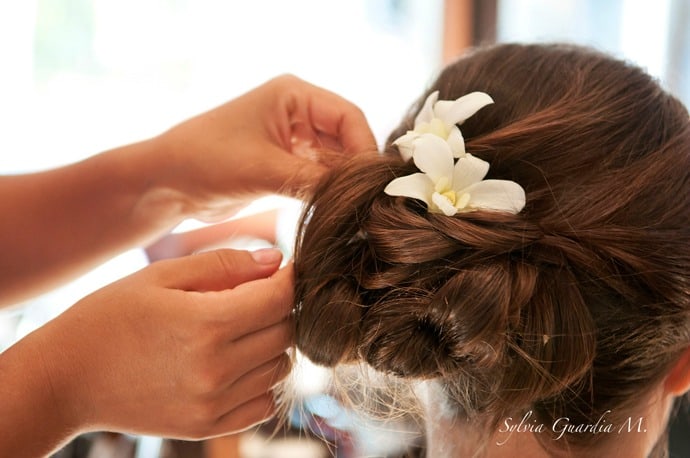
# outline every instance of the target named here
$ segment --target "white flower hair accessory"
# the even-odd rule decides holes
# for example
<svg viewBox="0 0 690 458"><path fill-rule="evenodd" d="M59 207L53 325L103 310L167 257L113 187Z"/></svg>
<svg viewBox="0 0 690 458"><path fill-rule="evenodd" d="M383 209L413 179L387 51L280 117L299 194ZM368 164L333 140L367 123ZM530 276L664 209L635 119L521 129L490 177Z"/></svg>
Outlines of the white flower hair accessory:
<svg viewBox="0 0 690 458"><path fill-rule="evenodd" d="M489 163L467 153L455 161L453 152L449 143L435 134L426 133L420 135L411 142L412 157L415 164L421 172L397 178L391 181L384 190L387 195L409 197L423 201L430 212L452 216L459 212L468 212L480 209L506 212L517 214L525 207L525 191L519 184L508 180L484 179L489 169Z"/></svg>
<svg viewBox="0 0 690 458"><path fill-rule="evenodd" d="M398 147L403 160L408 161L412 156L414 140L425 134L433 134L448 142L454 157L459 158L465 154L464 139L457 125L462 123L486 105L494 103L492 98L488 94L481 92L473 92L461 97L454 101L438 100L439 91L433 91L427 98L422 108L415 118L414 129L401 136L392 143Z"/></svg>

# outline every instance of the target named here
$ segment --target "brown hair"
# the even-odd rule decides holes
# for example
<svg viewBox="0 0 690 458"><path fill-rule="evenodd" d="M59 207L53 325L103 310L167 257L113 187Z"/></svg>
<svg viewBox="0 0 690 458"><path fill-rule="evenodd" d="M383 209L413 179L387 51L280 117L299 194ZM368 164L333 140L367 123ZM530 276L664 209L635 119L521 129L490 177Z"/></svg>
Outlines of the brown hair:
<svg viewBox="0 0 690 458"><path fill-rule="evenodd" d="M690 220L690 123L686 109L639 68L589 49L565 45L500 45L478 50L446 67L390 136L383 155L354 157L322 179L304 214L295 251L296 283L296 335L298 348L314 362L327 366L362 360L378 370L411 379L440 379L448 394L470 416L485 421L487 430L509 415L532 410L545 425L567 415L571 423L591 424L607 409L611 421L626 417L644 389L661 380L690 342ZM417 172L413 164L403 162L390 142L412 128L414 116L429 92L439 90L439 99L452 100L473 91L487 92L495 101L460 126L469 152L491 163L489 178L514 180L526 190L526 206L518 215L481 211L450 216L428 213L424 204L413 199L387 196L382 190L392 179ZM579 435L575 439L592 440L596 435Z"/></svg>

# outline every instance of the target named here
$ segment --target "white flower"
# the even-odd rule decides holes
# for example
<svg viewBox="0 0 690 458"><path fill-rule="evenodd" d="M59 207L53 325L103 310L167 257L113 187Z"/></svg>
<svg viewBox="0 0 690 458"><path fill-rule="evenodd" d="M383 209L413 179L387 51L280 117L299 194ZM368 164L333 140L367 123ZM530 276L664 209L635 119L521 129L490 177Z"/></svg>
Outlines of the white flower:
<svg viewBox="0 0 690 458"><path fill-rule="evenodd" d="M430 212L439 213L451 216L459 212L465 212L482 209L509 212L515 214L521 211L525 204L525 192L519 184L506 180L483 180L489 169L489 163L467 153L454 163L453 153L449 144L434 134L422 134L412 141L412 155L415 165L422 172L394 179L388 184L384 191L388 195L414 198L425 202Z"/></svg>
<svg viewBox="0 0 690 458"><path fill-rule="evenodd" d="M461 97L454 101L437 100L439 91L434 91L427 98L422 108L415 118L414 129L401 136L392 143L398 147L403 160L408 161L412 156L412 145L415 139L424 134L433 134L448 142L454 157L459 158L465 154L465 148L464 139L457 124L461 124L483 107L493 103L493 99L488 94L481 92L473 92Z"/></svg>

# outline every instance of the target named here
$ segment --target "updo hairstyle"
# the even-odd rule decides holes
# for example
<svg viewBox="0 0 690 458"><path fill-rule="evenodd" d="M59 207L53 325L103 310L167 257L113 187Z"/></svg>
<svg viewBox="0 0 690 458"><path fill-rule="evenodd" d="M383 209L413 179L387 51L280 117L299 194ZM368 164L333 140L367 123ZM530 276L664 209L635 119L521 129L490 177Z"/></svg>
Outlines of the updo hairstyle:
<svg viewBox="0 0 690 458"><path fill-rule="evenodd" d="M358 154L328 174L316 188L301 221L295 253L296 283L296 336L298 349L314 362L329 367L362 361L379 371L410 380L438 379L460 411L491 428L504 418L532 410L538 421L547 424L567 415L571 423L590 424L610 409L609 422L623 421L645 390L660 381L690 342L690 220L690 123L686 109L641 69L590 49L566 45L508 45L482 48L446 67L389 137L383 155ZM419 171L411 161L404 163L392 141L413 127L413 119L428 94L438 89L439 99L452 100L476 90L488 93L495 100L460 126L468 153L490 162L489 178L513 180L526 189L526 207L517 215L479 210L450 216L428 212L424 203L409 198L388 196L382 191L392 179ZM573 438L592 441L591 434Z"/></svg>

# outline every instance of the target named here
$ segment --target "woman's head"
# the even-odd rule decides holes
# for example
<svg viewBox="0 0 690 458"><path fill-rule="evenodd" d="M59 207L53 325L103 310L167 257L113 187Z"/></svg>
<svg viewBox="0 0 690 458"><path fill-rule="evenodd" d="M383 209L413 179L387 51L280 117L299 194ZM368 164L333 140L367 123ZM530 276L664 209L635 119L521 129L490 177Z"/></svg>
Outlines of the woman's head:
<svg viewBox="0 0 690 458"><path fill-rule="evenodd" d="M489 429L507 417L531 410L544 424L567 415L572 423L592 424L605 410L626 418L644 390L660 382L690 343L690 220L690 123L687 111L643 71L592 50L562 45L502 45L478 50L446 67L390 136L383 155L354 157L323 180L306 210L295 253L298 348L316 363L328 366L363 360L375 369L409 379L438 379L457 408ZM413 121L428 93L439 90L439 99L452 100L474 91L486 92L495 100L461 125L467 152L490 163L489 177L519 183L526 192L526 205L519 214L479 211L448 216L429 212L425 204L413 199L386 195L383 190L393 179L418 171L413 163L403 161L392 142L413 127ZM590 436L571 437L573 445Z"/></svg>

